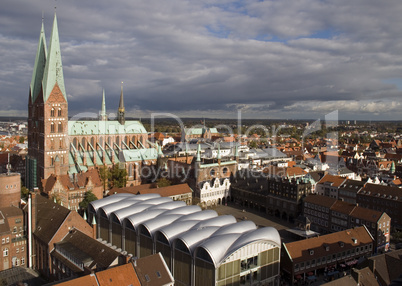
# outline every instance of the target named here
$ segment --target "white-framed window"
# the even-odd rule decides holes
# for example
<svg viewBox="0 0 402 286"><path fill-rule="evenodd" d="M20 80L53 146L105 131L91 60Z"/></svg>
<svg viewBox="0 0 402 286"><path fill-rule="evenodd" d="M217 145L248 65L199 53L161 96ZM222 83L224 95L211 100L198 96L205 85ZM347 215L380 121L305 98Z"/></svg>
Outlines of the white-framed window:
<svg viewBox="0 0 402 286"><path fill-rule="evenodd" d="M3 257L7 257L8 255L8 248L5 248L3 251Z"/></svg>

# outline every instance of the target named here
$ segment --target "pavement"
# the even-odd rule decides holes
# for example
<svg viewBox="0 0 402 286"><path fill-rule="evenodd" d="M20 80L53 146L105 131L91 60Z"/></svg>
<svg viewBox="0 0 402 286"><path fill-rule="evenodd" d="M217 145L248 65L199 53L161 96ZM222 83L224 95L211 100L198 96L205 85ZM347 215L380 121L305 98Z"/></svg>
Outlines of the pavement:
<svg viewBox="0 0 402 286"><path fill-rule="evenodd" d="M237 221L248 220L252 221L259 227L264 227L268 226L273 227L278 230L279 233L283 242L288 243L294 240L286 230L286 229L295 227L295 225L279 218L265 214L266 213L256 211L256 210L244 208L234 203L229 203L226 205L220 205L208 208L216 211L220 215L231 215L235 217Z"/></svg>

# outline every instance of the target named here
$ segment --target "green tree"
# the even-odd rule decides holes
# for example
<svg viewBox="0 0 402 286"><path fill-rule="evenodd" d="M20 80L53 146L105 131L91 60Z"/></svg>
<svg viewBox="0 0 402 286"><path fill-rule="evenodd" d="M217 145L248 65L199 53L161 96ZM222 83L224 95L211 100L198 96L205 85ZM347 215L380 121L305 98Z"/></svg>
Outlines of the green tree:
<svg viewBox="0 0 402 286"><path fill-rule="evenodd" d="M20 136L19 139L19 143L24 143L25 141L25 137L24 136Z"/></svg>
<svg viewBox="0 0 402 286"><path fill-rule="evenodd" d="M29 190L25 187L21 187L21 197L23 200L27 200L28 198Z"/></svg>
<svg viewBox="0 0 402 286"><path fill-rule="evenodd" d="M163 178L160 178L156 181L157 185L159 188L164 187L166 187L171 185L171 181L166 178L162 177Z"/></svg>
<svg viewBox="0 0 402 286"><path fill-rule="evenodd" d="M248 145L249 145L250 148L257 148L258 146L257 142L253 140L254 141L250 141Z"/></svg>
<svg viewBox="0 0 402 286"><path fill-rule="evenodd" d="M85 209L87 209L89 203L98 199L93 193L92 191L88 191L84 193L84 198L79 204L80 208Z"/></svg>
<svg viewBox="0 0 402 286"><path fill-rule="evenodd" d="M98 171L99 171L99 175L101 180L103 184L103 190L105 194L107 184L109 179L111 175L111 174L108 167L106 166L101 166Z"/></svg>
<svg viewBox="0 0 402 286"><path fill-rule="evenodd" d="M110 171L109 183L110 182L111 182L113 187L117 187L119 188L124 187L126 186L127 176L127 172L125 168L120 168L118 164L115 164Z"/></svg>

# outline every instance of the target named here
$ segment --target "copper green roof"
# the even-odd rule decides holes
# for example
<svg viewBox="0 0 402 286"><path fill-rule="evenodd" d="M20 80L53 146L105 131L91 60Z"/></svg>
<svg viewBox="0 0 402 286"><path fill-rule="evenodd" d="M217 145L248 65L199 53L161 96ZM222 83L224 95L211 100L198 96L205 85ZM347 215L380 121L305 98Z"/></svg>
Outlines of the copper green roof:
<svg viewBox="0 0 402 286"><path fill-rule="evenodd" d="M31 82L30 86L30 90L31 94L30 94L32 102L34 102L39 94L39 93L41 89L42 81L46 63L46 54L47 56L46 42L44 29L43 20L42 22L41 30L40 34L37 51L34 66Z"/></svg>
<svg viewBox="0 0 402 286"><path fill-rule="evenodd" d="M68 121L68 133L70 136L89 135L97 135L130 134L148 134L141 122L132 120L130 121L126 121L124 125L121 125L118 121L114 120L115 121Z"/></svg>
<svg viewBox="0 0 402 286"><path fill-rule="evenodd" d="M66 101L67 101L67 98L65 89L63 72L61 55L60 51L60 47L58 29L56 13L55 12L52 31L50 39L49 49L44 73L43 82L43 88L44 102L46 102L56 83L57 83Z"/></svg>

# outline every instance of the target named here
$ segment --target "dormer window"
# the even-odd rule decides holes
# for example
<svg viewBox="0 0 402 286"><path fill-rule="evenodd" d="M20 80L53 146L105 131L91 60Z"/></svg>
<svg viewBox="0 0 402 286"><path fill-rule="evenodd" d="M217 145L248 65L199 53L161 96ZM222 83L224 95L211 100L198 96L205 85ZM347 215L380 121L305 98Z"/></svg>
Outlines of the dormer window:
<svg viewBox="0 0 402 286"><path fill-rule="evenodd" d="M357 244L357 239L356 238L352 238L353 243L356 244Z"/></svg>

